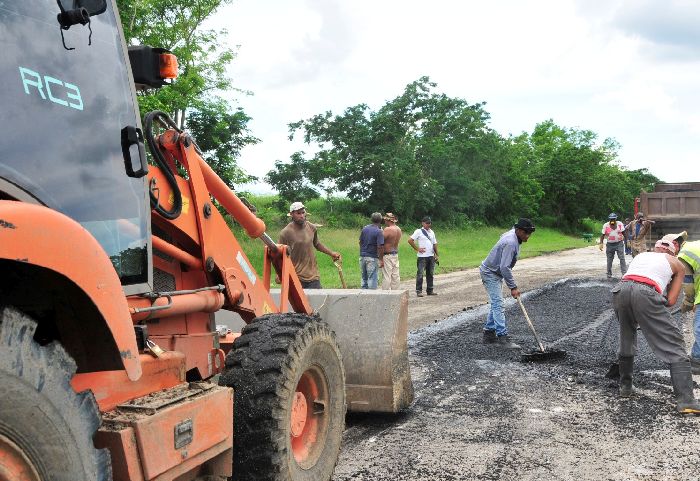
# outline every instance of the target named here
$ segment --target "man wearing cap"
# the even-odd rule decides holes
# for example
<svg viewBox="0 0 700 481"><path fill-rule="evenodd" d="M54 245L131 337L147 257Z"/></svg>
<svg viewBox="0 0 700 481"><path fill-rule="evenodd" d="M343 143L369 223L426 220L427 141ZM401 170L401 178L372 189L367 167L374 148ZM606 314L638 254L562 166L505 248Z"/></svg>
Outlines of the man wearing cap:
<svg viewBox="0 0 700 481"><path fill-rule="evenodd" d="M340 254L329 249L318 240L317 227L306 220L306 211L303 202L295 202L290 205L289 212L292 222L282 229L279 236L279 243L289 246L290 257L303 288L308 289L321 289L320 277L314 249L326 254L336 261L342 258Z"/></svg>
<svg viewBox="0 0 700 481"><path fill-rule="evenodd" d="M649 345L658 358L669 365L677 412L684 414L700 414L700 405L694 397L690 360L685 350L685 342L681 330L672 319L668 308L676 303L683 282L684 272L683 264L676 258L677 244L670 240L661 239L655 243L654 252L642 252L633 259L626 274L612 290L614 308L620 324L619 364L620 380L619 393L621 397L630 397L633 392L632 378L634 357L637 344L637 327L641 329Z"/></svg>
<svg viewBox="0 0 700 481"><path fill-rule="evenodd" d="M398 225L398 218L392 213L387 213L383 217L385 225L383 231L384 239L383 276L382 290L395 290L399 289L400 277L399 268L398 247L402 232Z"/></svg>
<svg viewBox="0 0 700 481"><path fill-rule="evenodd" d="M425 216L422 220L422 227L415 230L413 234L409 237L408 242L417 253L416 293L417 297L423 297L422 289L424 272L426 279L426 289L427 295L438 295L434 291L433 284L433 280L435 264L438 260L438 252L437 241L434 233L431 228L432 224L431 217Z"/></svg>
<svg viewBox="0 0 700 481"><path fill-rule="evenodd" d="M635 219L625 226L625 231L630 245L632 258L640 253L647 251L647 243L646 238L654 222L644 218L644 214L640 211L635 215Z"/></svg>
<svg viewBox="0 0 700 481"><path fill-rule="evenodd" d="M381 213L376 212L371 215L372 223L362 228L359 239L360 253L361 289L377 289L378 285L378 277L379 269L383 268L384 246L384 238L382 228L381 230L382 217Z"/></svg>
<svg viewBox="0 0 700 481"><path fill-rule="evenodd" d="M627 270L624 248L624 235L625 228L622 222L618 222L616 213L610 213L608 220L603 226L599 242L599 247L602 252L603 248L603 240L607 239L606 255L607 257L607 277L609 280L612 276L612 265L616 252L620 262L621 274L624 276Z"/></svg>
<svg viewBox="0 0 700 481"><path fill-rule="evenodd" d="M517 349L521 347L510 341L507 330L502 293L502 282L504 281L510 290L512 298L518 298L521 294L513 277L512 270L517 261L521 244L528 241L531 234L535 231L535 227L531 220L526 218L520 218L510 231L503 233L480 266L480 275L490 301L490 310L483 328L483 344L496 343L508 349Z"/></svg>

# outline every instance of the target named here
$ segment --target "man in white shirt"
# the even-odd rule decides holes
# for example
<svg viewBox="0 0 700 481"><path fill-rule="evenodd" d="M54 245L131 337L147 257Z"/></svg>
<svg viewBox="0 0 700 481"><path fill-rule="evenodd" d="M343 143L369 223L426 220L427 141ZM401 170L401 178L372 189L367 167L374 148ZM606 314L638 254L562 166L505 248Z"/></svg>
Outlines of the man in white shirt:
<svg viewBox="0 0 700 481"><path fill-rule="evenodd" d="M438 295L434 292L433 285L433 278L435 265L438 261L438 250L437 241L434 233L431 229L432 223L430 216L425 216L422 220L422 227L415 230L413 234L409 237L408 242L417 253L416 293L417 297L423 297L422 289L424 272L426 279L426 289L427 295Z"/></svg>

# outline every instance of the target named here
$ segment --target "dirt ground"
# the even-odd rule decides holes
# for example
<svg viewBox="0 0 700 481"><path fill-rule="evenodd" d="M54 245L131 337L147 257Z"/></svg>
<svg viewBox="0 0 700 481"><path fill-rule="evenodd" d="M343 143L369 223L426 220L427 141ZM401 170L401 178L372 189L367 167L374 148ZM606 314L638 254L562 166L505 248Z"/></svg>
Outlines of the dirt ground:
<svg viewBox="0 0 700 481"><path fill-rule="evenodd" d="M654 357L641 334L635 363L635 395L628 400L617 397L617 382L604 376L616 355L619 328L610 301L610 289L616 281L605 279L605 256L591 247L519 261L514 271L530 315L546 345L567 351L567 357L556 362L522 363L519 352L481 343L482 324L487 312L486 298L476 270L449 274L436 278L437 297L416 298L411 281L405 285L411 293L410 308L409 354L416 395L414 403L404 412L394 415L348 415L343 447L333 480L337 481L388 480L581 480L648 481L700 479L700 458L696 452L700 441L700 417L684 417L675 413L668 368ZM511 299L505 306L511 338L526 349L534 348L534 340L516 303ZM673 317L684 331L687 342L693 341L688 314Z"/></svg>

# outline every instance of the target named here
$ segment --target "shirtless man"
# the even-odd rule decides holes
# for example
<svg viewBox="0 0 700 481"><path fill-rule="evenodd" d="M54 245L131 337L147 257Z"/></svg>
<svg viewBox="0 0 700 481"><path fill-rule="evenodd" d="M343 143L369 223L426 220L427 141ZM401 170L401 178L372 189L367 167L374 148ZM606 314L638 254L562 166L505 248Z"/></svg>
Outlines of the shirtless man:
<svg viewBox="0 0 700 481"><path fill-rule="evenodd" d="M382 218L387 226L383 229L384 241L384 261L382 270L383 274L383 278L382 289L387 290L395 290L399 289L400 276L399 269L398 248L402 233L401 229L397 226L398 218L392 213L388 213Z"/></svg>

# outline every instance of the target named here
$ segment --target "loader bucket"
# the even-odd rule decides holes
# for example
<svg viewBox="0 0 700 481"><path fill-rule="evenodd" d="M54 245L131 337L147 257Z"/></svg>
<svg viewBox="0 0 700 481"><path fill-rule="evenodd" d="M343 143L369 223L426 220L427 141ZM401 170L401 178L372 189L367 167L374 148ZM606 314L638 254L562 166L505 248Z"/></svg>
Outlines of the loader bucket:
<svg viewBox="0 0 700 481"><path fill-rule="evenodd" d="M305 292L312 306L329 325L335 333L341 352L346 375L346 397L349 412L397 412L409 406L414 395L408 359L407 335L408 296L406 291L393 291L350 289L327 289L313 290L309 289Z"/></svg>
<svg viewBox="0 0 700 481"><path fill-rule="evenodd" d="M329 325L335 333L341 353L346 375L346 398L349 412L397 412L409 406L414 395L408 360L407 334L408 296L407 291L395 291L348 289L306 289L305 293L312 307ZM226 325L235 331L240 330L244 324L238 315L229 311L220 310L216 314L216 323ZM271 289L274 300L279 301L279 289ZM222 348L226 342L222 340Z"/></svg>

